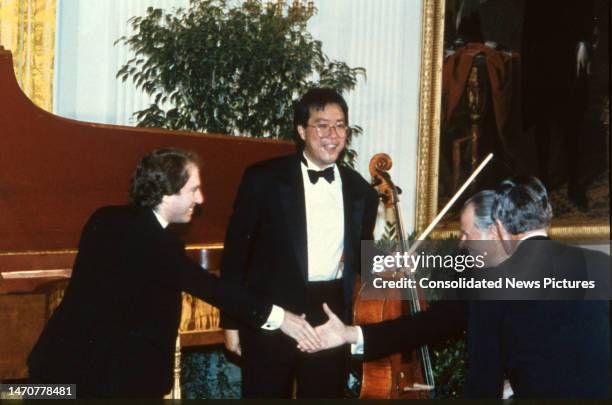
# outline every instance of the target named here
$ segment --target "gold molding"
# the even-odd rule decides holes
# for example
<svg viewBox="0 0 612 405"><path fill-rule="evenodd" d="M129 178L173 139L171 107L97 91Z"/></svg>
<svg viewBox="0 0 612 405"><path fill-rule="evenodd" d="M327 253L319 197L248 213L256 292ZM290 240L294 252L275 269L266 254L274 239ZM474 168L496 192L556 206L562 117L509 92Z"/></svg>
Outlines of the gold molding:
<svg viewBox="0 0 612 405"><path fill-rule="evenodd" d="M7 256L28 256L49 255L58 255L71 254L75 254L79 251L76 249L58 249L56 250L32 251L16 251L0 252L0 257Z"/></svg>
<svg viewBox="0 0 612 405"><path fill-rule="evenodd" d="M223 250L225 244L221 243L210 243L208 244L198 244L188 245L186 246L186 250Z"/></svg>
<svg viewBox="0 0 612 405"><path fill-rule="evenodd" d="M415 219L415 230L419 233L425 228L436 215L437 207L437 192L439 137L441 106L441 89L443 50L444 0L423 0L421 51L420 89L419 112L419 135L417 157L416 212Z"/></svg>
<svg viewBox="0 0 612 405"><path fill-rule="evenodd" d="M24 279L47 278L51 278L55 277L62 278L71 278L72 269L42 269L40 270L24 270L14 271L0 272L1 278L6 279Z"/></svg>
<svg viewBox="0 0 612 405"><path fill-rule="evenodd" d="M610 241L610 229L609 225L594 222L581 225L560 224L552 226L549 231L549 235L552 239L574 241ZM440 239L459 238L459 222L450 222L431 233L431 239Z"/></svg>
<svg viewBox="0 0 612 405"><path fill-rule="evenodd" d="M55 250L33 251L16 251L0 252L0 257L19 256L28 256L51 255L62 255L77 254L79 250L75 249L59 249ZM185 249L189 251L194 250L222 250L225 244L221 243L210 243L208 244L195 244L187 245Z"/></svg>
<svg viewBox="0 0 612 405"><path fill-rule="evenodd" d="M553 225L550 231L550 235L552 239L573 240L610 240L610 226L609 222L601 221L587 221L583 220L577 221L568 220L564 219L557 222L556 223L553 218Z"/></svg>
<svg viewBox="0 0 612 405"><path fill-rule="evenodd" d="M415 231L419 234L426 228L437 214L440 134L442 79L445 7L445 0L423 0L421 51L419 118L417 165ZM574 240L610 240L610 220L585 221L581 218L571 218L554 219L550 232L551 237L555 239ZM447 222L440 225L431 234L432 239L447 238L457 234L458 224Z"/></svg>

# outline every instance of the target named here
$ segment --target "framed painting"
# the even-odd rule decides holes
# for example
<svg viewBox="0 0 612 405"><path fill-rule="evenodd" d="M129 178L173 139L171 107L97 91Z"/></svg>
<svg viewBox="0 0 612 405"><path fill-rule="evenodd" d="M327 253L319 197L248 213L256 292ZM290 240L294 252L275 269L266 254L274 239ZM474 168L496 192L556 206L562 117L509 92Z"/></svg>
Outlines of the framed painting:
<svg viewBox="0 0 612 405"><path fill-rule="evenodd" d="M494 158L457 201L433 234L436 239L456 234L458 227L458 213L464 200L475 192L485 188L494 189L504 178L528 174L537 176L547 186L554 216L551 232L552 238L610 240L609 187L610 183L609 104L609 40L610 2L605 0L570 0L561 5L553 0L533 2L522 0L425 0L423 26L418 164L417 175L416 230L424 230L486 155L493 152Z"/></svg>

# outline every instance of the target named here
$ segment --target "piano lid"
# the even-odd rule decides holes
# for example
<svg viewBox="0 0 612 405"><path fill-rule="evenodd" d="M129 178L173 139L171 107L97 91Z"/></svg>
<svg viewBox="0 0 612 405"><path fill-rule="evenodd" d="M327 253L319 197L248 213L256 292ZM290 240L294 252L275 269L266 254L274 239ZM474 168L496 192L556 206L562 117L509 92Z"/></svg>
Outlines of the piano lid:
<svg viewBox="0 0 612 405"><path fill-rule="evenodd" d="M189 244L223 243L225 230L242 173L247 166L257 161L275 156L292 153L296 148L290 142L156 129L150 129L98 124L72 120L53 115L35 106L21 91L14 75L11 53L0 47L0 255L12 255L16 252L42 252L75 251L83 225L92 212L103 205L126 204L129 182L138 160L153 149L165 147L177 147L195 151L204 161L202 177L206 201L199 215L184 229L183 238Z"/></svg>

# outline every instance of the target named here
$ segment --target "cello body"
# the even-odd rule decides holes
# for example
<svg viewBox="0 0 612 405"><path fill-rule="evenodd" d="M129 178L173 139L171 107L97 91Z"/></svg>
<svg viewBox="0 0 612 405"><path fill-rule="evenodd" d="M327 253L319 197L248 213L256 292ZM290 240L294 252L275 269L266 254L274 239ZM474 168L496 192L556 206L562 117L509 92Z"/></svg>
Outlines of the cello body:
<svg viewBox="0 0 612 405"><path fill-rule="evenodd" d="M384 358L363 362L363 369L360 399L430 399L433 386L433 376L427 348L420 348L407 353L396 353ZM411 297L403 297L401 290L393 289L387 292L382 299L368 300L362 298L367 287L367 282L361 283L355 298L353 318L356 325L362 324L377 323L415 313L426 309L426 302L420 290L412 290ZM392 163L390 157L385 154L376 154L370 162L370 172L373 178L374 185L378 186L380 196L387 207L393 207L395 214L399 248L403 250L406 248L404 237L405 233L398 206L398 190L390 179L387 172L391 167ZM380 272L379 276L393 278L396 274Z"/></svg>
<svg viewBox="0 0 612 405"><path fill-rule="evenodd" d="M363 363L363 372L360 399L427 399L431 397L429 389L417 389L421 386L426 386L422 364L418 359L418 351L414 350L408 353L396 353L387 357ZM406 303L398 293L383 300L360 300L361 290L354 306L354 324L362 324L375 323L398 318L406 313Z"/></svg>

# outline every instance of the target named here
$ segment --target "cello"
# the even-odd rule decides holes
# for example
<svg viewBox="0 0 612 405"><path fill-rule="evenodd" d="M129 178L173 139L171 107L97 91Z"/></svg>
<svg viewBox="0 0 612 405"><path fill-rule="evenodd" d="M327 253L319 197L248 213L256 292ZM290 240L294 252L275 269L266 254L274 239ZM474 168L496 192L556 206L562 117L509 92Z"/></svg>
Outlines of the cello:
<svg viewBox="0 0 612 405"><path fill-rule="evenodd" d="M363 369L360 399L424 399L433 398L435 385L432 365L427 346L422 346L409 353L396 353L384 358L363 363ZM378 188L380 198L387 208L392 208L396 219L396 233L398 249L411 255L416 250L459 197L494 156L489 154L455 194L433 221L421 234L409 249L407 243L404 223L399 206L399 195L401 191L392 181L388 172L392 166L392 161L389 155L382 153L374 156L370 161L369 170L373 180L373 185ZM355 325L376 323L418 313L427 309L427 302L420 288L408 288L408 297L404 298L396 289L387 292L383 298L371 300L362 299L368 283L362 280L360 288L356 294L353 316ZM380 273L385 277L395 277L400 271L389 274ZM402 276L414 278L414 272L408 272Z"/></svg>

